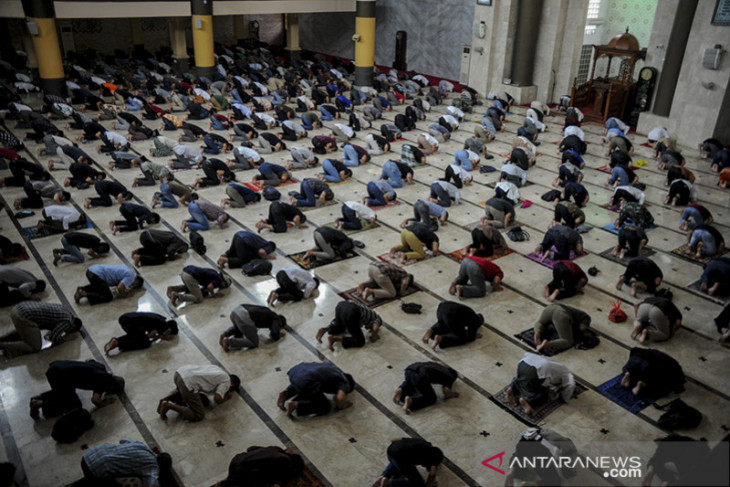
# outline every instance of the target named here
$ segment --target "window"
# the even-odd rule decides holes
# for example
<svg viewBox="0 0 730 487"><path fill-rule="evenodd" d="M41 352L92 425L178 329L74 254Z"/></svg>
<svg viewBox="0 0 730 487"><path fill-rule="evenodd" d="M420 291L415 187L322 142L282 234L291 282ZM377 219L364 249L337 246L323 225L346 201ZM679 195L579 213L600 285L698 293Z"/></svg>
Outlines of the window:
<svg viewBox="0 0 730 487"><path fill-rule="evenodd" d="M597 25L593 24L587 24L585 28L585 35L591 35L595 34L597 29Z"/></svg>
<svg viewBox="0 0 730 487"><path fill-rule="evenodd" d="M577 80L578 86L586 82L588 78L591 61L592 51L592 45L583 45L581 51L579 66L577 76Z"/></svg>
<svg viewBox="0 0 730 487"><path fill-rule="evenodd" d="M587 19L598 19L600 14L601 4L601 0L589 0L588 4Z"/></svg>

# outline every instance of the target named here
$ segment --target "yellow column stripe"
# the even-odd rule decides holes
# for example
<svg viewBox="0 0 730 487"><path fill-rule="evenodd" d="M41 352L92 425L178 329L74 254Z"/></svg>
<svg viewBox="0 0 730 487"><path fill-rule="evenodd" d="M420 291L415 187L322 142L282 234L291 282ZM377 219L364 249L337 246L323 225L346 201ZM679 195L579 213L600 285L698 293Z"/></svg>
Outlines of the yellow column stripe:
<svg viewBox="0 0 730 487"><path fill-rule="evenodd" d="M28 21L36 23L38 28L39 34L32 37L38 63L40 77L43 79L55 79L64 78L64 73L62 57L54 18L29 18Z"/></svg>
<svg viewBox="0 0 730 487"><path fill-rule="evenodd" d="M375 30L375 17L356 17L356 33L360 36L360 40L355 43L355 65L358 67L370 67L374 65Z"/></svg>
<svg viewBox="0 0 730 487"><path fill-rule="evenodd" d="M211 15L193 15L192 20L193 40L196 66L201 67L213 67L215 64L213 34L213 20ZM197 29L195 26L196 19L199 19L202 25L202 29Z"/></svg>

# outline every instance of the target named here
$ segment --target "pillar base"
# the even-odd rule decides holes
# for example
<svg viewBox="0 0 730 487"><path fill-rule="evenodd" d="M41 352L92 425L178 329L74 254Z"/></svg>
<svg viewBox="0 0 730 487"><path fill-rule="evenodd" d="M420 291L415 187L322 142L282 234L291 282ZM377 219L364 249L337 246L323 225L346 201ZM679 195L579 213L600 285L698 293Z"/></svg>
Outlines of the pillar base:
<svg viewBox="0 0 730 487"><path fill-rule="evenodd" d="M66 82L65 78L46 79L40 78L40 86L45 94L51 94L59 96L63 98L67 98L67 89Z"/></svg>
<svg viewBox="0 0 730 487"><path fill-rule="evenodd" d="M535 100L537 92L537 85L518 86L511 84L502 84L502 90L505 91L514 97L516 101L515 103L520 105L529 103Z"/></svg>
<svg viewBox="0 0 730 487"><path fill-rule="evenodd" d="M215 67L204 67L196 66L196 74L198 78L203 77L205 77L214 82L216 70Z"/></svg>
<svg viewBox="0 0 730 487"><path fill-rule="evenodd" d="M355 66L355 79L354 84L358 86L372 86L373 74L373 66L365 67Z"/></svg>
<svg viewBox="0 0 730 487"><path fill-rule="evenodd" d="M299 49L294 50L286 49L285 50L287 57L290 62L294 61L298 61L300 60L301 50Z"/></svg>
<svg viewBox="0 0 730 487"><path fill-rule="evenodd" d="M189 71L189 58L173 58L172 69L176 75L181 77L183 74Z"/></svg>

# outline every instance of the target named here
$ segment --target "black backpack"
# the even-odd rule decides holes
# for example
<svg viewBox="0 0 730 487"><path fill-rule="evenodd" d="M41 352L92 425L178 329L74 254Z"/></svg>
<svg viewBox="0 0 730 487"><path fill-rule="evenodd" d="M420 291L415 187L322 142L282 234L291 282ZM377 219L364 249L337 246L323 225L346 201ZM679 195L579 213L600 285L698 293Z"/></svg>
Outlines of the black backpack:
<svg viewBox="0 0 730 487"><path fill-rule="evenodd" d="M204 243L204 239L197 231L193 230L190 233L190 245L194 251L201 255L205 255L207 248Z"/></svg>
<svg viewBox="0 0 730 487"><path fill-rule="evenodd" d="M86 431L92 428L94 424L90 414L87 410L78 408L70 411L61 416L54 425L51 435L53 439L60 443L68 444L77 441L82 435Z"/></svg>
<svg viewBox="0 0 730 487"><path fill-rule="evenodd" d="M255 259L243 265L242 270L243 273L248 276L254 276L267 275L271 272L273 267L272 263L268 260L264 259Z"/></svg>
<svg viewBox="0 0 730 487"><path fill-rule="evenodd" d="M525 241L530 239L529 233L524 230L519 226L515 226L507 232L507 236L513 241Z"/></svg>
<svg viewBox="0 0 730 487"><path fill-rule="evenodd" d="M666 410L658 420L658 426L664 430L689 429L697 427L702 420L702 415L700 411L688 405L680 399L676 399L663 406L654 405L657 409Z"/></svg>
<svg viewBox="0 0 730 487"><path fill-rule="evenodd" d="M411 303L402 302L401 304L401 308L405 313L412 314L421 314L422 306L421 304L411 302Z"/></svg>

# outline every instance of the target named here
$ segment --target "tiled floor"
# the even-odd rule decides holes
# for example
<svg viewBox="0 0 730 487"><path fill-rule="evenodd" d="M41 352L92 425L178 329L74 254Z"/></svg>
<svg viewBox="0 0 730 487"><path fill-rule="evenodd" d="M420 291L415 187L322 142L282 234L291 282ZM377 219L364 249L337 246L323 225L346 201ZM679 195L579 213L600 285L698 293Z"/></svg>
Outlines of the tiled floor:
<svg viewBox="0 0 730 487"><path fill-rule="evenodd" d="M523 197L535 202L529 209L518 209L517 219L533 238L528 242L508 242L517 252L496 261L505 272L504 291L464 302L486 316L483 338L465 347L434 352L419 341L434 320L437 304L450 298L447 288L458 270L458 262L444 255L407 267L423 290L405 300L423 304L422 315L404 314L396 301L376 309L386 323L382 341L357 349L329 351L313 339L317 329L331 321L339 293L364 281L368 263L399 241L399 223L412 213L412 203L428 194L428 185L440 175L481 117L474 112L438 154L428 158L429 168L415 171L416 184L397 190L402 204L378 211L380 227L356 235L366 245L357 258L315 269L323 284L316 299L276 307L292 327L284 341L273 344L263 340L259 349L223 354L217 336L229 325L228 314L239 303L263 303L275 283L271 276L250 278L232 271L235 283L222 299L176 309L167 304L165 288L176 282L183 265L213 266L237 230L250 228L267 213L267 202L229 211L234 221L227 229L214 228L204 234L209 251L205 258L193 253L162 267L141 267L146 288L132 297L93 307L73 304L73 292L84 280L85 265L51 265L52 248L59 247L59 236L32 240L28 245L32 259L17 264L51 283L42 299L72 306L85 323L83 339L0 364L0 427L4 437L0 460L20 461L30 486L60 486L80 476L79 460L85 447L126 437L143 440L171 453L178 478L187 486L208 486L225 476L229 459L252 445L286 445L301 453L326 484L338 487L370 485L386 464L385 451L392 437L421 436L444 450L447 460L439 475L439 486L503 484L503 477L480 462L504 450L510 456L524 424L491 398L512 379L517 363L528 348L513 335L531 326L546 304L541 291L550 278L550 270L524 258L539 243L551 219L551 206L540 199L557 172L561 117L549 117L537 166L529 171L530 186L522 189ZM639 454L646 460L653 452L652 439L661 432L655 423L661 412L650 407L634 416L596 392L595 387L619 374L631 348L630 323L614 324L607 319L610 302L621 297L627 309L636 301L626 288L618 292L614 285L623 267L598 255L615 244L616 237L600 228L616 217L601 207L611 194L603 185L608 175L595 169L607 163L599 143L601 126L584 125L589 143L584 181L592 196L586 212L593 229L584 236L587 255L578 262L585 269L595 264L601 271L582 294L564 301L588 312L602 343L591 351L571 349L558 356L589 390L551 414L543 424L573 439L583 454ZM703 412L703 424L686 434L709 439L711 446L727 435L730 353L717 343L713 319L723 307L719 301L686 288L701 274L701 266L669 253L686 240L678 228L680 209L663 206L664 179L639 135L633 135L637 158L650 160L637 174L647 186L647 199L659 227L649 233L649 245L684 316L683 327L671 341L650 345L673 356L681 363L689 379L683 399ZM46 388L44 371L54 359L83 359L94 357L127 380L126 396L112 406L97 411L87 402L97 425L73 445L58 445L50 438L51 420L32 421L27 414L28 399ZM277 393L287 384L286 370L301 361L329 360L354 376L358 384L352 409L318 418L290 421L275 405ZM241 397L210 410L202 423L188 424L175 417L164 423L155 412L158 399L172 389L172 372L182 364L218 364L243 378ZM460 372L456 388L462 396L408 416L390 400L407 364L427 360L442 361ZM131 310L149 310L179 318L180 337L147 350L104 357L100 350L109 338L121 333L115 318ZM493 191L485 186L499 175L474 173L476 183L462 191L463 205L450 209L450 223L438 232L444 254L464 247L470 240L467 225L478 220L484 212L476 203L489 198ZM696 159L696 149L684 148L684 154L697 179L703 203L713 212L719 229L730 241L728 193L717 188L707 162ZM339 204L307 212L310 228L269 236L279 246L273 272L293 264L285 255L311 247L313 230L339 216ZM119 217L117 206L88 210L95 232L111 243L113 250L102 262L130 264L131 252L138 244L136 232L111 236L106 222ZM362 199L367 181L377 177L388 154L354 170L353 181L333 187L338 201ZM525 111L517 106L508 118L507 130L488 146L491 154L505 154ZM608 485L600 472L583 471L566 485ZM163 227L177 232L187 211L162 209ZM21 240L9 210L0 213L2 235ZM108 175L130 186L138 170L115 170ZM216 203L224 196L222 187L200 189L200 196ZM155 187L133 189L138 201L149 205ZM2 188L2 198L7 206L23 192L20 188ZM10 327L9 308L0 310L1 333ZM175 174L189 184L203 171L192 170ZM93 193L93 188L72 193L76 206ZM108 158L95 155L93 144L83 146L105 170ZM49 157L36 158L37 144L29 143L29 156L45 165ZM152 142L134 142L133 149L146 155ZM312 169L294 172L297 180L317 174ZM265 158L278 163L289 153L276 153ZM427 115L434 121L444 109L441 105ZM413 143L419 132L408 132L405 139ZM52 176L63 182L65 171L55 171ZM17 222L25 227L36 222L31 218ZM252 172L241 172L238 179L249 180ZM364 130L354 142L364 145ZM498 155L490 164L499 167L502 162ZM398 106L386 119L404 110ZM309 136L330 132L322 128ZM624 482L638 486L636 478ZM429 122L417 123L423 131Z"/></svg>

